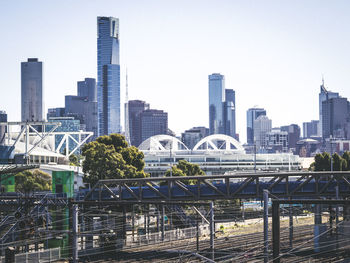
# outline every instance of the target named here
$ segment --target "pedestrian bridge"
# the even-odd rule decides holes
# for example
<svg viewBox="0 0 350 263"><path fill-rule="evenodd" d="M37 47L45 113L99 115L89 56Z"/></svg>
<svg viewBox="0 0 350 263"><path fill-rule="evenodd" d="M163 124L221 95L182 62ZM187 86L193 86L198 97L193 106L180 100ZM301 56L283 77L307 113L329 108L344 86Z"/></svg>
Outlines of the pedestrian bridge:
<svg viewBox="0 0 350 263"><path fill-rule="evenodd" d="M123 202L127 201L138 202L167 201L194 201L205 200L253 198L260 199L265 188L273 195L279 198L304 198L335 197L335 187L339 185L339 196L348 196L350 193L350 172L297 172L289 173L287 172L279 173L256 173L232 175L206 176L175 177L157 178L127 179L101 180L90 190L82 190L76 195L77 200L93 201L102 200L118 201ZM190 180L191 184L185 184L189 182Z"/></svg>

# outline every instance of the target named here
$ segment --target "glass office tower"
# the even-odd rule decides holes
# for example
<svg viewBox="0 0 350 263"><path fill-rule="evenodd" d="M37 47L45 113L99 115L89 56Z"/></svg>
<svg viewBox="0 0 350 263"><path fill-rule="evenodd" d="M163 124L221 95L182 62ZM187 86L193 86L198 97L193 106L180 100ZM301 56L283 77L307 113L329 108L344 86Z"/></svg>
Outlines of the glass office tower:
<svg viewBox="0 0 350 263"><path fill-rule="evenodd" d="M28 58L28 62L22 62L21 65L21 118L22 122L31 121L43 121L43 92L42 69L42 63L36 58Z"/></svg>
<svg viewBox="0 0 350 263"><path fill-rule="evenodd" d="M98 110L98 132L99 136L114 133L120 133L121 129L120 124L120 74L119 51L119 21L117 18L109 17L97 17L98 35L97 45L98 55L97 59L98 63L98 77L97 88Z"/></svg>
<svg viewBox="0 0 350 263"><path fill-rule="evenodd" d="M210 134L225 134L224 127L225 123L224 121L223 104L225 100L225 85L224 76L216 73L209 75L209 126Z"/></svg>
<svg viewBox="0 0 350 263"><path fill-rule="evenodd" d="M247 142L249 145L253 145L254 143L254 122L259 116L264 115L265 117L266 113L266 110L262 108L251 108L247 110Z"/></svg>

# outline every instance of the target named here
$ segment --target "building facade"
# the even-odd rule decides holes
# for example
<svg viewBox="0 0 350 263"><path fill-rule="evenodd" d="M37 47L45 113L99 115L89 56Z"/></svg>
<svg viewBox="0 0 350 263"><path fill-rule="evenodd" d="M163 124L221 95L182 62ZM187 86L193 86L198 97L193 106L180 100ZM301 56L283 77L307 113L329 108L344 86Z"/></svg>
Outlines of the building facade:
<svg viewBox="0 0 350 263"><path fill-rule="evenodd" d="M282 126L280 127L281 131L284 131L288 133L288 148L294 152L296 151L297 143L300 139L300 136L301 132L300 127L296 124L290 124L292 125Z"/></svg>
<svg viewBox="0 0 350 263"><path fill-rule="evenodd" d="M318 133L319 120L313 120L310 122L304 122L303 125L303 137L306 138L317 137Z"/></svg>
<svg viewBox="0 0 350 263"><path fill-rule="evenodd" d="M0 125L0 145L2 145L4 143L6 130L7 129L6 125ZM4 111L0 111L0 123L6 123L8 121L6 112Z"/></svg>
<svg viewBox="0 0 350 263"><path fill-rule="evenodd" d="M225 134L237 139L236 132L236 111L235 104L236 106L235 99L235 91L232 89L226 89L225 92L224 112L225 128Z"/></svg>
<svg viewBox="0 0 350 263"><path fill-rule="evenodd" d="M279 128L274 128L270 130L272 131L266 133L266 142L265 149L266 147L268 153L277 153L288 152L288 133L289 132L283 131Z"/></svg>
<svg viewBox="0 0 350 263"><path fill-rule="evenodd" d="M339 93L332 92L327 90L324 84L324 80L322 78L322 83L320 87L319 100L319 121L318 132L318 136L325 138L325 137L323 134L323 102L329 99L336 98L340 97L339 96Z"/></svg>
<svg viewBox="0 0 350 263"><path fill-rule="evenodd" d="M97 77L98 75L97 84L98 116L98 135L105 135L113 133L121 133L120 118L120 73L119 50L119 19L111 17L98 17L97 20L98 31L97 48Z"/></svg>
<svg viewBox="0 0 350 263"><path fill-rule="evenodd" d="M128 101L128 107L129 115L128 113L129 121L129 133L131 145L138 146L140 145L142 141L141 128L141 120L140 122L141 113L146 110L150 109L150 105L144 101L138 100L132 100Z"/></svg>
<svg viewBox="0 0 350 263"><path fill-rule="evenodd" d="M142 142L152 136L162 134L167 134L168 130L168 113L161 110L149 109L148 109L141 112L140 115L141 140Z"/></svg>
<svg viewBox="0 0 350 263"><path fill-rule="evenodd" d="M78 96L73 96L71 95L65 96L65 116L70 117L74 117L75 119L80 121L81 130L86 131L90 131L94 133L92 139L96 138L98 133L98 127L97 98L96 83L95 79L91 78L87 78L83 81L77 82Z"/></svg>
<svg viewBox="0 0 350 263"><path fill-rule="evenodd" d="M225 130L224 129L225 122L224 121L224 112L223 110L224 106L223 104L225 100L225 79L223 75L216 73L209 75L209 126L210 134L224 134Z"/></svg>
<svg viewBox="0 0 350 263"><path fill-rule="evenodd" d="M189 149L193 149L196 144L203 138L207 137L209 134L209 129L205 127L194 127L190 129L181 134L181 140Z"/></svg>
<svg viewBox="0 0 350 263"><path fill-rule="evenodd" d="M347 123L349 120L349 103L346 98L337 97L335 98L329 98L322 102L322 134L324 139L332 136L338 138L344 138L345 136Z"/></svg>
<svg viewBox="0 0 350 263"><path fill-rule="evenodd" d="M31 121L43 121L43 91L42 70L43 66L41 62L36 58L28 58L27 62L22 62L21 65L21 118L22 122Z"/></svg>
<svg viewBox="0 0 350 263"><path fill-rule="evenodd" d="M266 110L262 108L251 108L247 110L247 142L249 145L253 145L254 143L254 121L260 116L266 116Z"/></svg>
<svg viewBox="0 0 350 263"><path fill-rule="evenodd" d="M256 150L257 148L258 152L265 152L266 144L266 134L271 131L272 127L272 122L267 116L263 115L261 115L255 120L254 121L254 135L256 146Z"/></svg>

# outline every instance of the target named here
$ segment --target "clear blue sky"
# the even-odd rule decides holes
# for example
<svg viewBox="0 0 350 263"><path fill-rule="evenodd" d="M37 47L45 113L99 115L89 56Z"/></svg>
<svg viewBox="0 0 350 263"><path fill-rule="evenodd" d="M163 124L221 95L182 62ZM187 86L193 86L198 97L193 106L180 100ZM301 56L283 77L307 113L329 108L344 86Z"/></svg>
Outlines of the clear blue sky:
<svg viewBox="0 0 350 263"><path fill-rule="evenodd" d="M299 0L279 1L218 0L212 1L171 1L165 0L151 1L83 0L17 1L0 0L0 62L1 82L0 109L7 111L10 121L20 120L20 62L30 57L37 57L44 62L44 82L45 108L64 106L64 95L76 95L76 82L86 77L96 77L96 16L112 16L120 18L120 32L122 79L122 103L124 103L125 68L128 67L129 83L129 98L145 100L150 103L152 108L163 109L169 113L169 127L178 134L194 126L208 126L208 74L216 72L226 75L226 87L236 90L238 132L245 143L246 135L246 110L255 105L266 108L268 117L272 119L273 127L318 119L318 93L323 73L329 89L340 92L343 97L350 97L348 78L350 71L350 1Z"/></svg>

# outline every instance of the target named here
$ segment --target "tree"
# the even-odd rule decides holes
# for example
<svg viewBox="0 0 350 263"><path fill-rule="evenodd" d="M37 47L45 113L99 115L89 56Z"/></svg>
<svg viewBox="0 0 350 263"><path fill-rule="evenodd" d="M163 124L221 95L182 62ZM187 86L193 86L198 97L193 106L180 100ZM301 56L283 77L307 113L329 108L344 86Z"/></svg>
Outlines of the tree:
<svg viewBox="0 0 350 263"><path fill-rule="evenodd" d="M38 191L47 191L51 190L51 186L52 182L51 177L50 175L42 171L38 170L28 170L19 173L15 175L15 188L16 192L22 192L27 194L31 192Z"/></svg>
<svg viewBox="0 0 350 263"><path fill-rule="evenodd" d="M346 170L347 166L347 164L346 160L341 157L338 153L334 153L333 156L333 171L341 171Z"/></svg>
<svg viewBox="0 0 350 263"><path fill-rule="evenodd" d="M317 171L329 171L330 169L330 157L329 153L325 152L321 154L316 154L315 159L314 166L314 170Z"/></svg>
<svg viewBox="0 0 350 263"><path fill-rule="evenodd" d="M85 158L83 163L84 179L83 177L85 183L96 184L98 180L105 179L142 178L148 176L143 170L145 164L143 159L144 155L135 146L128 147L128 144L123 136L119 134L112 134L108 136L102 136L93 141L83 146L82 153Z"/></svg>
<svg viewBox="0 0 350 263"><path fill-rule="evenodd" d="M320 171L330 171L331 169L331 158L329 153L325 152L321 154L316 154L315 158L315 162L311 164L310 168L311 170ZM348 154L343 153L345 154L345 158L342 158L338 153L334 153L332 156L333 162L333 171L343 171L347 169L348 167L348 162L346 158L349 158L350 156L346 155Z"/></svg>
<svg viewBox="0 0 350 263"><path fill-rule="evenodd" d="M349 151L345 151L342 156L342 157L345 161L346 162L346 166L344 170L346 171L350 171L350 153Z"/></svg>
<svg viewBox="0 0 350 263"><path fill-rule="evenodd" d="M171 170L166 171L165 175L166 177L175 176L190 176L205 175L205 172L200 168L198 164L194 164L189 162L185 160L180 160L177 165L173 166L172 166ZM194 184L195 182L195 180L184 180L183 182L186 184Z"/></svg>

